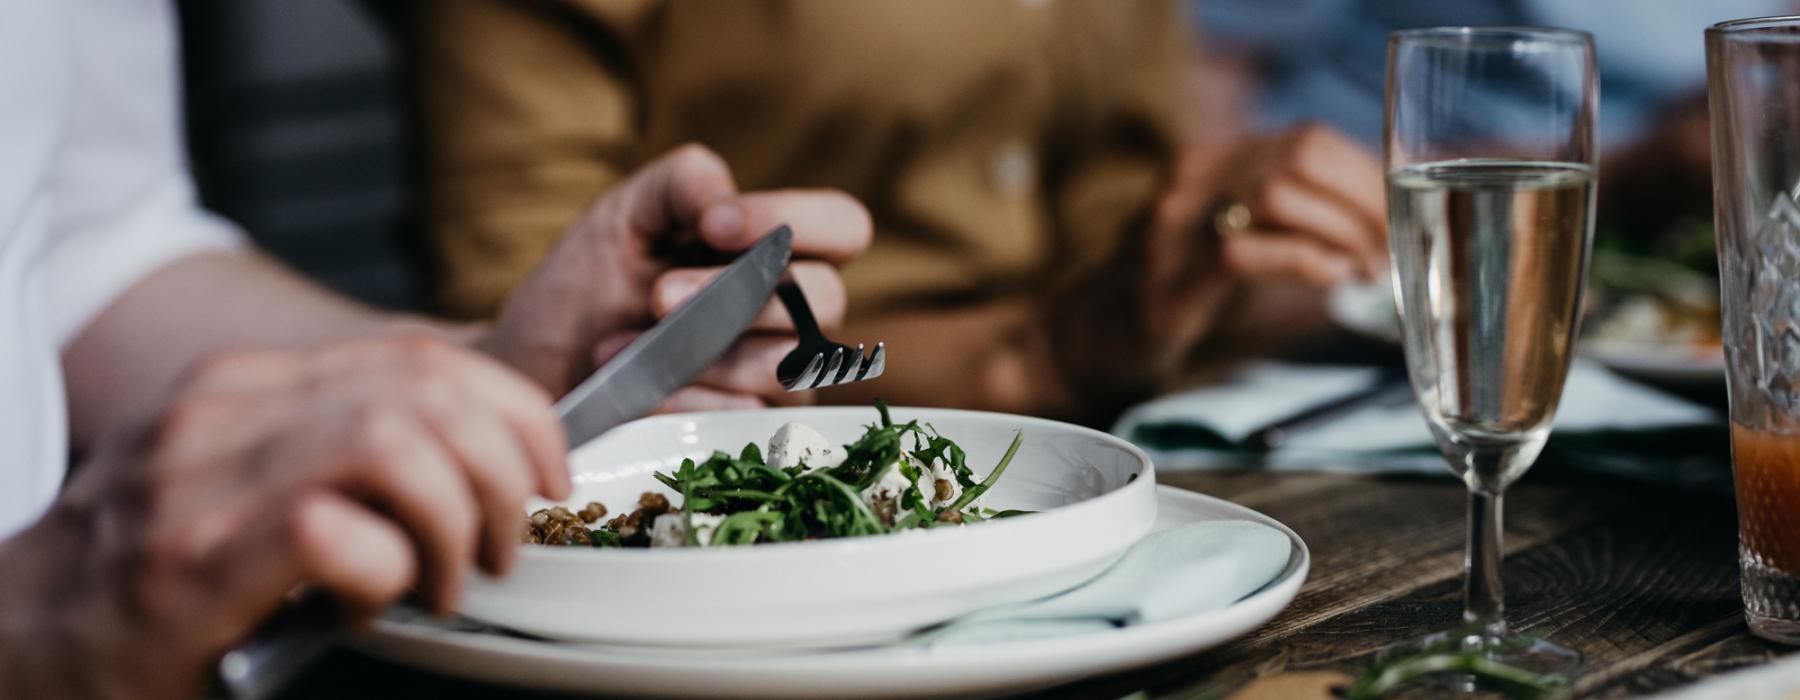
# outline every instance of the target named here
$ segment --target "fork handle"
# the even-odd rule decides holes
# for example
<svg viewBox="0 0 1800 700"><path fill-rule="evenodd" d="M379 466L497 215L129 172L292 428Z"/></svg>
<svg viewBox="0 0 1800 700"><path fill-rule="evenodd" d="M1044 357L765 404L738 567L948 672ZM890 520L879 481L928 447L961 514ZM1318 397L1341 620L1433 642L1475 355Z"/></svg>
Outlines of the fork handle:
<svg viewBox="0 0 1800 700"><path fill-rule="evenodd" d="M251 638L225 654L218 662L216 681L225 696L234 700L262 700L272 697L339 640L344 629L344 612L336 602L323 594L314 592L283 608L257 630Z"/></svg>
<svg viewBox="0 0 1800 700"><path fill-rule="evenodd" d="M821 332L804 293L790 274L785 274L776 288L776 293L792 319L796 330L801 336L810 338L820 336Z"/></svg>

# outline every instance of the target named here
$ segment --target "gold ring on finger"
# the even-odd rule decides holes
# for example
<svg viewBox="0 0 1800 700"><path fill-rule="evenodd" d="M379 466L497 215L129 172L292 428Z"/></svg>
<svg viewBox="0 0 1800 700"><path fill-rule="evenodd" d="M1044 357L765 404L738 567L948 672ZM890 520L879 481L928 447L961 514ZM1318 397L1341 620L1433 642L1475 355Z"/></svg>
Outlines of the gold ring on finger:
<svg viewBox="0 0 1800 700"><path fill-rule="evenodd" d="M1250 208L1242 202L1231 201L1218 209L1214 215L1212 223L1215 230L1221 237L1231 237L1241 234L1250 229L1253 223L1253 217Z"/></svg>

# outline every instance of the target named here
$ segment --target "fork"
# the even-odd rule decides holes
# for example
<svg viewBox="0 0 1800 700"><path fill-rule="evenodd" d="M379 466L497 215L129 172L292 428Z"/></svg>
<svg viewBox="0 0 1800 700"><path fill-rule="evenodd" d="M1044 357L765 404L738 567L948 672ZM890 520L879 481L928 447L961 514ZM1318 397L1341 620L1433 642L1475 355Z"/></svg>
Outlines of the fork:
<svg viewBox="0 0 1800 700"><path fill-rule="evenodd" d="M791 276L784 276L776 289L776 293L792 319L799 338L799 345L777 365L777 378L787 391L801 391L874 379L882 374L885 368L885 342L877 343L871 355L866 355L862 343L853 348L829 340L821 332L804 294Z"/></svg>

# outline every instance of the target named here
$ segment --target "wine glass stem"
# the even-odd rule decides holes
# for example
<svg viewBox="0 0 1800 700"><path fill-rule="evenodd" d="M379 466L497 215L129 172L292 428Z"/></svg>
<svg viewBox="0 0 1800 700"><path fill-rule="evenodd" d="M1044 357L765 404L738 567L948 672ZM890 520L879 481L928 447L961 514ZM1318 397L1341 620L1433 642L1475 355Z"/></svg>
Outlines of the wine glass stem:
<svg viewBox="0 0 1800 700"><path fill-rule="evenodd" d="M1502 529L1502 492L1475 486L1470 489L1468 505L1469 526L1465 564L1465 622L1475 627L1491 641L1505 634L1503 590L1501 575L1501 559L1503 554Z"/></svg>

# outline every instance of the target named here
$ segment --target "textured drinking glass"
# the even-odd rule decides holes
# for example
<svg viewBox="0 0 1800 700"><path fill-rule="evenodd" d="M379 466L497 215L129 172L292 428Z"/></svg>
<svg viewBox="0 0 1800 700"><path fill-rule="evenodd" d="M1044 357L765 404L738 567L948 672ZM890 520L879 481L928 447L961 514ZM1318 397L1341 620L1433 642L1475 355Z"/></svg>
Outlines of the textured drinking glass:
<svg viewBox="0 0 1800 700"><path fill-rule="evenodd" d="M1505 489L1531 466L1546 441L1562 390L1579 325L1582 290L1591 238L1595 150L1596 78L1592 40L1587 33L1557 29L1456 27L1400 31L1389 40L1385 154L1393 276L1411 382L1441 453L1469 488L1464 628L1447 633L1453 643L1507 657L1529 647L1536 667L1547 670L1573 665L1573 654L1547 643L1520 644L1506 635L1501 576L1502 499Z"/></svg>
<svg viewBox="0 0 1800 700"><path fill-rule="evenodd" d="M1739 20L1712 26L1706 34L1713 147L1715 218L1720 265L1723 332L1729 388L1733 459L1740 525L1741 582L1748 626L1758 636L1790 644L1800 643L1800 203L1800 17Z"/></svg>

